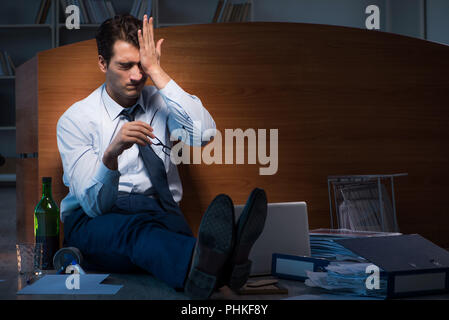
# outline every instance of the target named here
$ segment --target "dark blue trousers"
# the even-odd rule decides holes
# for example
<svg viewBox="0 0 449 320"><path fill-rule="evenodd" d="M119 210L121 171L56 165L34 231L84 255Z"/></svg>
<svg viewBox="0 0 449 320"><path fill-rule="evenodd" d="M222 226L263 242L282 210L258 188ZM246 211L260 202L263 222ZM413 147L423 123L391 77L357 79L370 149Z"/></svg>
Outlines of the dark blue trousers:
<svg viewBox="0 0 449 320"><path fill-rule="evenodd" d="M82 252L88 269L110 272L131 272L143 269L174 288L183 288L184 283L196 240L184 216L165 212L160 206L157 200L142 195L131 194L124 196L120 196L111 212L92 218L88 217L81 208L66 217L64 223L64 245L76 247Z"/></svg>

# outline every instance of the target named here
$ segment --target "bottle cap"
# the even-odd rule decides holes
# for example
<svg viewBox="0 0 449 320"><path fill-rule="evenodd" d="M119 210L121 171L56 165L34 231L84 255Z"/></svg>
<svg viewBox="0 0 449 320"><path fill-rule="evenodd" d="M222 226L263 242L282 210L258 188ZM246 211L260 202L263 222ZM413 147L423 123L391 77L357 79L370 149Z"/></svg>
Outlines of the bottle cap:
<svg viewBox="0 0 449 320"><path fill-rule="evenodd" d="M43 177L42 180L43 183L51 183L52 182L52 178L50 177Z"/></svg>

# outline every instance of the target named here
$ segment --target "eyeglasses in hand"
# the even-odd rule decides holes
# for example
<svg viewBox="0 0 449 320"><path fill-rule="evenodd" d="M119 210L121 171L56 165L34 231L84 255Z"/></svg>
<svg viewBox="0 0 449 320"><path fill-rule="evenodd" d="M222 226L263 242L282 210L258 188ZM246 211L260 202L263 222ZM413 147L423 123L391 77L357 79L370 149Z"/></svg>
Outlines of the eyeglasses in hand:
<svg viewBox="0 0 449 320"><path fill-rule="evenodd" d="M157 143L151 143L155 146L162 146L162 151L168 156L170 156L171 147L168 146L162 143L160 139L155 136L154 138L159 142Z"/></svg>

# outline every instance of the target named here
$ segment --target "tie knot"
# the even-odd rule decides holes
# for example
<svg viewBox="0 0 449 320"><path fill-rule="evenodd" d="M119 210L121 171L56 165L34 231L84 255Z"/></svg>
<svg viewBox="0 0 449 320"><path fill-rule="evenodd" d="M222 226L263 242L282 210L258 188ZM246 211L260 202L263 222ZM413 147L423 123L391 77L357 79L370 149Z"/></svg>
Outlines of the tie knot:
<svg viewBox="0 0 449 320"><path fill-rule="evenodd" d="M135 117L135 114L137 110L138 106L137 104L133 109L132 107L123 109L120 114L125 117L128 121L134 121Z"/></svg>

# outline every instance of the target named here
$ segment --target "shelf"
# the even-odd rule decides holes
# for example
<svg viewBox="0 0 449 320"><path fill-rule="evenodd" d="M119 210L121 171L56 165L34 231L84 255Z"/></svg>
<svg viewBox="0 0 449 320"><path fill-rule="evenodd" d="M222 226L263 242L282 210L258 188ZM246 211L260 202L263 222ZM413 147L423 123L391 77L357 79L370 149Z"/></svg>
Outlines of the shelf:
<svg viewBox="0 0 449 320"><path fill-rule="evenodd" d="M15 131L16 129L16 127L14 126L0 126L0 131Z"/></svg>
<svg viewBox="0 0 449 320"><path fill-rule="evenodd" d="M50 24L0 24L0 29L15 28L38 28L42 29L43 28L47 28L52 29L52 25Z"/></svg>
<svg viewBox="0 0 449 320"><path fill-rule="evenodd" d="M0 76L0 80L14 80L15 78L15 76Z"/></svg>
<svg viewBox="0 0 449 320"><path fill-rule="evenodd" d="M0 174L0 182L16 182L16 174Z"/></svg>
<svg viewBox="0 0 449 320"><path fill-rule="evenodd" d="M80 29L66 29L70 31L75 30L81 30L83 28L97 28L101 25L99 24L80 24ZM61 28L65 27L65 23L62 23L58 24L58 27Z"/></svg>

